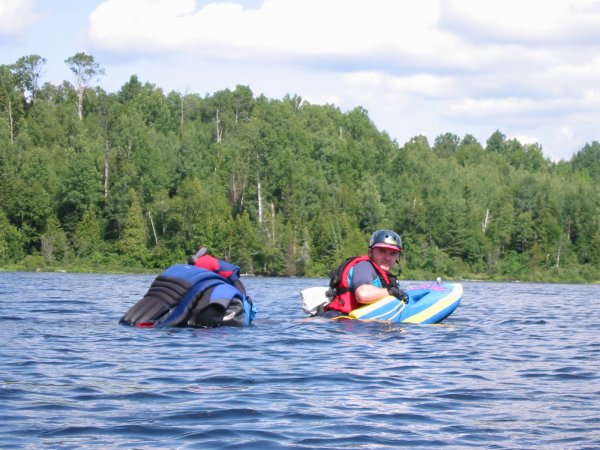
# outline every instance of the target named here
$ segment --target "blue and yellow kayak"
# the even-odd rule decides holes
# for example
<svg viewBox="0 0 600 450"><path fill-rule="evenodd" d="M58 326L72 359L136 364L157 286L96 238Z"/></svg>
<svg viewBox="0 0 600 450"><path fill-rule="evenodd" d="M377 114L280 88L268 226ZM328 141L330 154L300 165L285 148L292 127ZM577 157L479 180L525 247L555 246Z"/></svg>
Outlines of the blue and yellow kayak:
<svg viewBox="0 0 600 450"><path fill-rule="evenodd" d="M450 315L460 304L463 294L462 283L447 283L438 281L419 284L405 288L409 298L407 304L393 296L389 296L370 304L363 306L352 311L347 315L334 317L335 320L349 320L347 319L385 321L395 323L409 323L430 324L439 323ZM318 316L317 308L310 303L319 304L319 299L325 296L326 288L309 288L302 292L304 311Z"/></svg>
<svg viewBox="0 0 600 450"><path fill-rule="evenodd" d="M463 288L460 283L428 283L406 288L409 299L407 304L390 295L376 302L363 306L352 311L346 316L340 318L389 321L395 323L411 323L428 324L439 323L450 315L458 306L462 300Z"/></svg>

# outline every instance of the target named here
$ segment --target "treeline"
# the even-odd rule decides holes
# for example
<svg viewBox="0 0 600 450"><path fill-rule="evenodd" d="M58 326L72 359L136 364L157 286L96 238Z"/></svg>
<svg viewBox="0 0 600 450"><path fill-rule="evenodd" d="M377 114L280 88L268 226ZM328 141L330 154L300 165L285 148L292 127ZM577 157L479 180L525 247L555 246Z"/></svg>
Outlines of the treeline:
<svg viewBox="0 0 600 450"><path fill-rule="evenodd" d="M104 73L92 56L80 53L64 61L73 72L75 84L66 81L58 86L40 82L45 59L35 54L21 58L14 64L0 66L0 265L5 268L33 270L158 270L185 259L201 244L209 246L214 254L239 264L244 272L261 275L323 276L348 256L364 253L370 232L383 227L399 231L407 248L402 260L404 277L416 279L436 277L562 281L600 281L600 143L587 144L568 162L555 163L544 158L540 145L523 144L496 131L483 145L471 136L441 135L432 143L420 135L401 145L376 128L362 107L344 113L334 106L313 106L295 95L276 100L254 95L248 87L239 86L202 97L191 93L165 92L132 76L117 93L109 93L92 84Z"/></svg>

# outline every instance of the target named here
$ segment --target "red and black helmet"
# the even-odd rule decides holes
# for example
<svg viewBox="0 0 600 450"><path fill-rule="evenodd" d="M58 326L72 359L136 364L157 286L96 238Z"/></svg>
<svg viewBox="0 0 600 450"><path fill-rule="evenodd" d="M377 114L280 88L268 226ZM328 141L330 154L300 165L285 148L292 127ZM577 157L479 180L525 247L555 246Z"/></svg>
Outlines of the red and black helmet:
<svg viewBox="0 0 600 450"><path fill-rule="evenodd" d="M374 232L369 242L369 249L378 248L386 248L398 251L398 252L402 253L403 249L402 239L398 234L393 231L389 230L379 230Z"/></svg>

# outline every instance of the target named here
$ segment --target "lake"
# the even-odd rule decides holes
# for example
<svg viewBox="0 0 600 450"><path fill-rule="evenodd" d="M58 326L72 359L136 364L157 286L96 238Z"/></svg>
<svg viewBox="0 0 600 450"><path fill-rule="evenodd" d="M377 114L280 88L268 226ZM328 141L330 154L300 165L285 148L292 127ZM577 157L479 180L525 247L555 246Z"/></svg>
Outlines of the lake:
<svg viewBox="0 0 600 450"><path fill-rule="evenodd" d="M463 302L441 325L396 325L358 321L338 322L309 318L302 312L299 291L307 287L328 284L324 279L290 278L244 278L245 284L259 311L252 327L203 329L138 329L117 324L120 316L144 294L154 277L147 275L108 275L1 272L0 281L0 448L80 448L370 449L405 448L584 449L600 448L600 285L571 285L465 282Z"/></svg>

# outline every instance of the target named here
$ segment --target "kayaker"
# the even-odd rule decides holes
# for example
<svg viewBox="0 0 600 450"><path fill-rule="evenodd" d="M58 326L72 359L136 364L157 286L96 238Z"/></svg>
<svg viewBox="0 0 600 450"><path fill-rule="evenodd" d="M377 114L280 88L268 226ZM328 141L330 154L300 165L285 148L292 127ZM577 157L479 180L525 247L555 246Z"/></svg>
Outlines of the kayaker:
<svg viewBox="0 0 600 450"><path fill-rule="evenodd" d="M330 282L330 295L333 299L325 308L326 316L328 311L337 312L346 314L362 305L372 303L390 295L405 301L409 300L406 292L400 289L395 278L391 273L391 269L398 261L403 250L402 239L396 232L384 229L374 232L370 239L367 255L350 258L335 271Z"/></svg>

